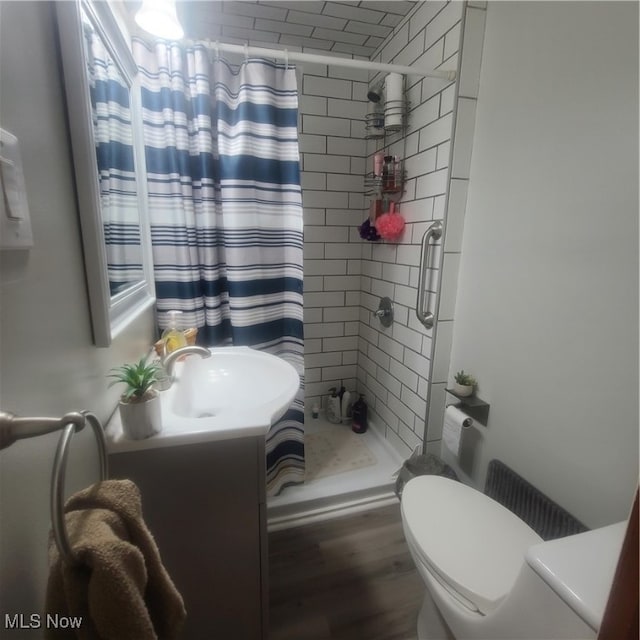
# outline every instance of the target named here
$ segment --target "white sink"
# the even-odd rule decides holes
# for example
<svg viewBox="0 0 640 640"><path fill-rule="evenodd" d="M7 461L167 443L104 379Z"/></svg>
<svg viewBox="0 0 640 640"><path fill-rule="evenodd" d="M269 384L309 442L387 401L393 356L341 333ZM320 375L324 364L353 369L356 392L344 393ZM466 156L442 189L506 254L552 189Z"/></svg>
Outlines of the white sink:
<svg viewBox="0 0 640 640"><path fill-rule="evenodd" d="M211 358L203 358L198 355L191 356L183 363L178 363L174 369L175 381L170 389L164 394L167 423L174 419L178 421L185 419L210 423L212 418L226 422L230 420L270 425L282 416L293 399L299 385L299 378L294 368L281 358L246 347L211 348Z"/></svg>
<svg viewBox="0 0 640 640"><path fill-rule="evenodd" d="M211 357L205 358L197 354L189 355L176 363L173 371L175 380L170 389L161 393L163 432L144 440L128 440L122 435L117 412L107 431L110 452L161 447L266 434L272 424L282 417L291 404L299 388L300 381L298 373L292 365L279 357L246 347L210 348Z"/></svg>

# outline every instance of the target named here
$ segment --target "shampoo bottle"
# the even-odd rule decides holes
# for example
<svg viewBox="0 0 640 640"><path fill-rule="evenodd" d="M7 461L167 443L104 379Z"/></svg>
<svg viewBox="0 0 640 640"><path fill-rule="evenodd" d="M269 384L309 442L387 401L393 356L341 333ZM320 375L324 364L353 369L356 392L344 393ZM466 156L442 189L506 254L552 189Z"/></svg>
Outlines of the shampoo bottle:
<svg viewBox="0 0 640 640"><path fill-rule="evenodd" d="M373 173L374 177L382 177L382 170L384 159L384 152L378 152L373 156L374 166Z"/></svg>
<svg viewBox="0 0 640 640"><path fill-rule="evenodd" d="M341 416L340 395L339 397L336 387L330 389L331 394L328 398L326 414L326 418L329 422L337 424L341 422Z"/></svg>
<svg viewBox="0 0 640 640"><path fill-rule="evenodd" d="M367 419L368 408L364 400L363 394L360 394L359 399L354 404L352 410L352 430L356 433L364 433L367 429L368 426Z"/></svg>
<svg viewBox="0 0 640 640"><path fill-rule="evenodd" d="M349 416L350 406L350 400L351 396L349 391L345 390L342 396L341 403L341 415L342 423L348 424L350 420Z"/></svg>
<svg viewBox="0 0 640 640"><path fill-rule="evenodd" d="M186 338L183 331L178 328L179 318L183 312L179 311L169 311L168 316L169 318L167 327L162 334L161 339L164 345L164 354L166 355L179 348L186 346L187 344Z"/></svg>

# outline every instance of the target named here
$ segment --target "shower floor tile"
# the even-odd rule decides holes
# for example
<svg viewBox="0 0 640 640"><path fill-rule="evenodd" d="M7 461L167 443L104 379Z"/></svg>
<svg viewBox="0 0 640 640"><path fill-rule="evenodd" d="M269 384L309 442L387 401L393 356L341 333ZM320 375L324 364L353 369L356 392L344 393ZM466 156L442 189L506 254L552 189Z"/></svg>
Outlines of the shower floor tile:
<svg viewBox="0 0 640 640"><path fill-rule="evenodd" d="M378 432L374 424L370 424L367 432L356 436L362 439L375 458L377 462L354 470L337 473L308 481L304 484L285 488L280 495L267 498L267 518L270 531L297 525L309 519L324 519L341 515L348 509L352 510L364 505L371 507L382 500L391 501L394 497L395 477L403 462L402 458ZM330 423L322 417L314 419L309 414L305 418L305 434L309 435L323 431L327 433L336 431L336 425ZM350 431L350 425L344 425L345 431Z"/></svg>

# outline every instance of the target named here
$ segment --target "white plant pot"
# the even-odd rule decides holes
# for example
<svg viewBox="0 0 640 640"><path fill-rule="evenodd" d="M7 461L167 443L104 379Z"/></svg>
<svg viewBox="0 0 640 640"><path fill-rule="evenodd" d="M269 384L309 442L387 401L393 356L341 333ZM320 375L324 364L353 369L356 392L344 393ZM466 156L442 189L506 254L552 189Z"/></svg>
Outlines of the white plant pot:
<svg viewBox="0 0 640 640"><path fill-rule="evenodd" d="M474 386L470 385L461 385L455 381L454 386L454 392L458 395L462 397L466 397L472 395L474 390Z"/></svg>
<svg viewBox="0 0 640 640"><path fill-rule="evenodd" d="M147 400L140 402L119 402L119 408L123 431L126 437L130 439L137 440L144 439L161 432L162 428L161 409L160 397L156 394L155 396Z"/></svg>

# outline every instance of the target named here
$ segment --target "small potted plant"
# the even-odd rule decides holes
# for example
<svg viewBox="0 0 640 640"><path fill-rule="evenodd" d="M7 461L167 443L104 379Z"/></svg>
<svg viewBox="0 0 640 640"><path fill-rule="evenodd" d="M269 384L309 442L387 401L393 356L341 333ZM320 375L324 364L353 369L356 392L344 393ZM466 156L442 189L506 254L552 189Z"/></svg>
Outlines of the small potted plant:
<svg viewBox="0 0 640 640"><path fill-rule="evenodd" d="M454 378L455 382L454 387L454 391L458 396L465 397L473 394L474 388L477 383L476 379L471 374L467 374L462 370L455 374Z"/></svg>
<svg viewBox="0 0 640 640"><path fill-rule="evenodd" d="M123 430L126 436L136 440L145 438L160 432L162 428L160 402L160 398L153 386L159 379L162 373L162 367L159 361L149 362L145 356L139 362L132 364L125 364L112 369L108 377L116 378L109 385L109 387L122 382L126 387L120 398L119 407Z"/></svg>

